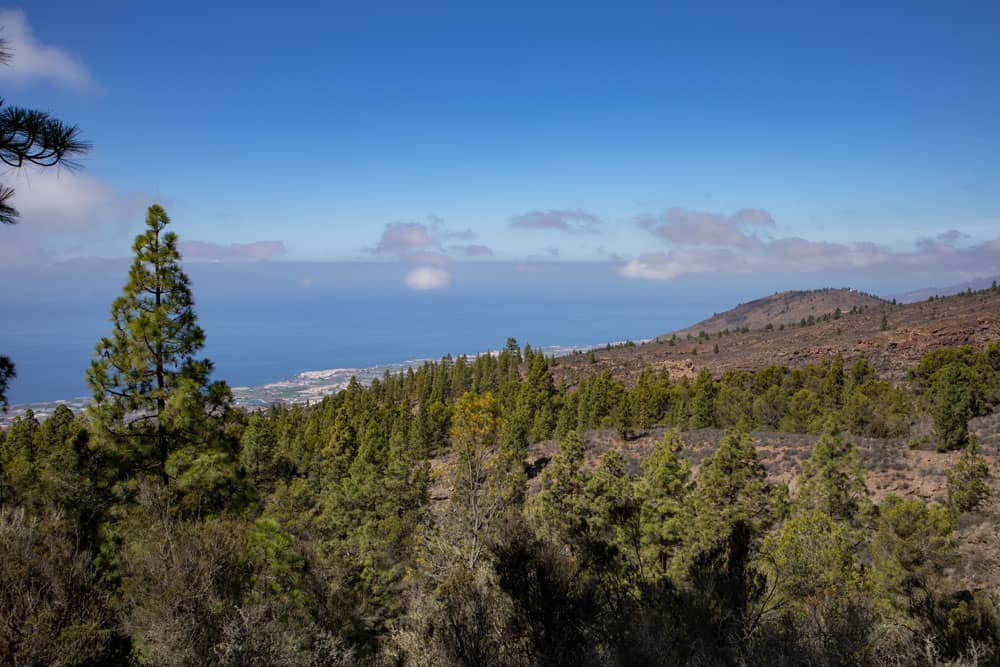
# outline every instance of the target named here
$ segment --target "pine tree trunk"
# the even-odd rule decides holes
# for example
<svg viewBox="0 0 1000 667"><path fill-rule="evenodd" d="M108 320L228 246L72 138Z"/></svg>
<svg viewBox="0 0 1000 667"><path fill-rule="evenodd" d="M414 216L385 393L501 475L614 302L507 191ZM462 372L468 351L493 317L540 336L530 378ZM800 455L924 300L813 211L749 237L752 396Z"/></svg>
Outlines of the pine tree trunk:
<svg viewBox="0 0 1000 667"><path fill-rule="evenodd" d="M157 388L156 411L156 432L159 455L160 472L161 480L165 487L168 483L168 478L166 470L167 450L167 444L161 421L162 415L165 409L165 401L164 394L165 382L163 344L161 340L157 340L156 349L156 372ZM155 237L155 301L157 313L160 309L162 289L160 277L159 238L159 230Z"/></svg>

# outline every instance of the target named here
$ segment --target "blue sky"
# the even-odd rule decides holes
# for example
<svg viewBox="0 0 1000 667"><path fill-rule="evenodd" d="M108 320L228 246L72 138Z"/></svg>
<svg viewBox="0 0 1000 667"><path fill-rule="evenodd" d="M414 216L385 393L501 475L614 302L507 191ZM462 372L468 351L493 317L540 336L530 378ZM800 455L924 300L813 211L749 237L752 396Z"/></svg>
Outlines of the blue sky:
<svg viewBox="0 0 1000 667"><path fill-rule="evenodd" d="M779 276L771 281L793 287L822 281L874 289L902 289L1000 273L1000 6L996 3L906 3L899 5L628 4L402 3L280 3L250 11L241 3L33 2L0 13L15 60L0 75L6 102L49 110L81 127L94 149L79 172L5 173L2 181L16 187L22 223L0 230L0 264L60 268L68 259L125 257L149 202L165 204L190 260L227 262L384 262L403 288L458 290L471 262L507 263L518 276L525 266L592 263L614 283Z"/></svg>

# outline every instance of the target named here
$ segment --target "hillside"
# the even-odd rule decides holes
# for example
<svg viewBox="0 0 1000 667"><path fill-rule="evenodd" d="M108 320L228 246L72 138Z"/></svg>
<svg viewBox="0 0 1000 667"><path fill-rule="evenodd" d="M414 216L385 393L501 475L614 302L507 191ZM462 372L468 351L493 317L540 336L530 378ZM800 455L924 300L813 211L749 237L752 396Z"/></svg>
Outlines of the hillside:
<svg viewBox="0 0 1000 667"><path fill-rule="evenodd" d="M1000 279L1000 275L980 278L940 288L936 287L927 287L893 296L900 303L912 303L926 300L931 297L942 297L956 295L970 290L975 291L983 290L997 284Z"/></svg>
<svg viewBox="0 0 1000 667"><path fill-rule="evenodd" d="M879 439L847 436L858 448L867 477L867 489L873 501L880 502L889 494L931 502L944 502L947 494L946 474L959 458L960 452L940 452L908 446L911 439ZM975 589L997 585L1000 579L1000 508L995 503L981 513L968 516L958 529L962 566L949 575L950 585ZM752 435L757 452L771 480L791 485L794 493L795 480L818 438L814 435L757 430ZM598 468L604 455L612 449L622 453L630 473L640 474L642 462L669 429L658 426L632 440L625 441L612 429L589 430L582 434L585 447L585 468L592 470ZM980 451L989 466L993 480L1000 479L1000 412L972 420L969 427L979 437ZM682 455L692 464L695 477L702 462L718 448L723 432L717 429L684 430ZM558 453L559 446L556 440L546 440L530 445L525 463L528 474L528 493L534 495L540 488L541 473ZM451 463L449 454L432 459L432 468L439 471L429 492L434 506L439 511L450 496L445 477L441 472ZM930 424L924 420L915 425L915 433L929 433ZM995 493L999 485L994 481Z"/></svg>
<svg viewBox="0 0 1000 667"><path fill-rule="evenodd" d="M960 452L943 453L908 447L905 440L850 437L859 450L867 476L867 489L873 501L880 502L889 494L931 502L945 502L947 493L946 474L959 458ZM997 585L1000 579L1000 508L995 503L981 513L968 516L958 529L962 564L949 577L951 585L975 589ZM812 435L757 430L752 435L755 446L771 480L789 484L794 492L795 480L818 438ZM641 474L641 463L668 429L657 427L632 441L624 441L612 430L595 430L584 433L586 468L596 469L607 452L614 448L623 455L631 473ZM990 468L993 480L1000 479L1000 412L990 416L973 420L970 427L980 438L980 450ZM716 429L696 429L682 432L683 454L692 464L695 477L702 462L716 451L724 432ZM554 440L532 444L528 452L529 494L539 490L541 472L558 452L558 444ZM929 423L920 423L915 430L929 430Z"/></svg>
<svg viewBox="0 0 1000 667"><path fill-rule="evenodd" d="M862 311L851 313L849 306L839 318L830 317L804 327L784 325L781 319L793 312L801 313L803 308L816 307L815 315L822 315L821 304L835 305L832 295L854 294L861 298L870 298L848 290L833 290L823 293L784 293L739 306L685 330L672 342L669 334L640 345L629 345L568 356L558 360L556 375L571 385L595 371L608 370L629 382L646 366L669 370L673 376L693 376L704 367L716 375L729 371L756 370L772 364L782 364L797 367L819 362L840 353L848 363L861 358L867 359L881 378L897 381L904 379L908 368L913 367L927 351L944 347L969 344L981 347L1000 339L1000 292L991 290L902 305L877 300ZM708 331L704 324L711 322L753 321L757 326L741 334L731 326L729 335L716 333L700 337L691 332ZM801 304L782 314L776 300L780 298ZM774 313L775 321L766 321L768 311ZM817 299L824 294L829 300L824 302Z"/></svg>
<svg viewBox="0 0 1000 667"><path fill-rule="evenodd" d="M748 302L683 329L660 337L669 339L672 334L682 338L688 334L697 335L701 332L714 333L726 330L759 329L769 324L775 327L796 324L811 317L816 318L826 314L832 314L839 309L843 313L886 305L886 301L877 297L850 289L831 289L784 291Z"/></svg>

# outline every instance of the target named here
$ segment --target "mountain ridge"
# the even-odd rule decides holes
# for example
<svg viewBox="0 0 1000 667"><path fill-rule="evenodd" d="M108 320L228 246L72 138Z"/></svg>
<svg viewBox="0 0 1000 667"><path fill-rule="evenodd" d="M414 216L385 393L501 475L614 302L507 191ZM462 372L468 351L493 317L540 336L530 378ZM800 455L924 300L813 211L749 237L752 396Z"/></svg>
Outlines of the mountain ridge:
<svg viewBox="0 0 1000 667"><path fill-rule="evenodd" d="M754 329L763 328L769 324L773 326L788 325L834 313L839 310L843 313L889 304L886 299L850 288L822 288L811 290L787 290L739 304L728 310L684 328L670 333L677 336L696 335L703 331L712 334L721 331L747 328Z"/></svg>
<svg viewBox="0 0 1000 667"><path fill-rule="evenodd" d="M609 371L627 382L633 381L644 367L668 371L671 375L693 377L703 368L717 375L732 371L754 371L776 364L799 367L829 359L840 353L847 364L866 358L881 379L902 381L925 353L934 349L968 344L981 348L1000 339L1000 289L988 289L909 304L901 304L872 297L871 305L851 311L816 313L811 320L789 324L772 321L756 328L733 328L711 331L699 328L712 321L725 321L744 304L695 325L640 344L632 343L560 358L554 372L559 379L573 385L595 372Z"/></svg>
<svg viewBox="0 0 1000 667"><path fill-rule="evenodd" d="M953 296L970 290L978 291L993 287L1000 279L1000 275L975 278L971 280L941 288L935 287L927 287L898 294L892 297L900 303L913 303L935 297Z"/></svg>

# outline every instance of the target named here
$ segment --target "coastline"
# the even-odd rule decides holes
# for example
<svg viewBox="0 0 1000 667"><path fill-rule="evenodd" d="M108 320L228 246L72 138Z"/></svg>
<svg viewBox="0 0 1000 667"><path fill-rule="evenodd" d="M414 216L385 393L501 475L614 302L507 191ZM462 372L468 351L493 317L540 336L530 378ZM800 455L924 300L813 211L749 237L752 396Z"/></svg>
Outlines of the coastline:
<svg viewBox="0 0 1000 667"><path fill-rule="evenodd" d="M423 358L356 368L348 367L301 371L291 377L259 385L232 387L234 405L247 409L262 409L273 404L303 404L316 402L347 387L352 377L363 385L369 385L373 379L382 377L386 371L395 374L411 368L416 369L428 362L439 361L447 354L435 359ZM0 428L5 428L14 419L23 415L30 409L38 420L44 420L60 405L66 405L77 415L86 408L90 401L90 396L40 402L11 404L6 412L0 412ZM574 346L557 345L534 348L552 357L560 357L570 354L629 343L641 344L652 339L635 339ZM500 350L489 350L470 354L450 355L454 359L464 356L471 359L487 354L496 355Z"/></svg>

